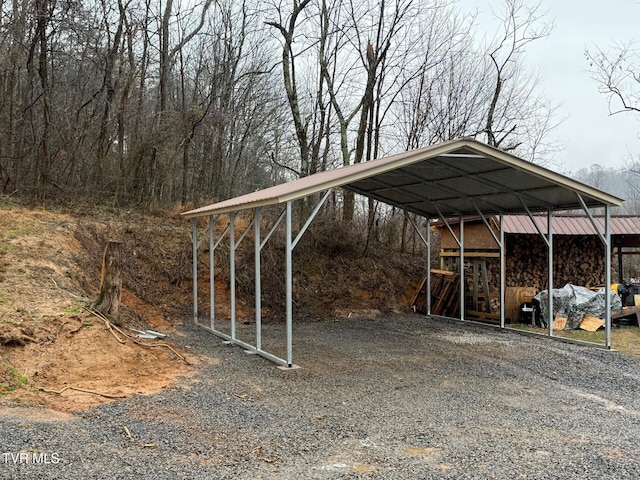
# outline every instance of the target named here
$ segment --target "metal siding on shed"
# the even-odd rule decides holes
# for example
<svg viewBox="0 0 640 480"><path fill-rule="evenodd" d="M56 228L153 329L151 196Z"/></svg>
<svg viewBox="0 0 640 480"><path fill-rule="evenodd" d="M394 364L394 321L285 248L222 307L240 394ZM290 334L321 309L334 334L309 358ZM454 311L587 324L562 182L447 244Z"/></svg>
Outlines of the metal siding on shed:
<svg viewBox="0 0 640 480"><path fill-rule="evenodd" d="M589 218L585 216L566 216L556 215L553 219L553 235L595 235L596 233ZM640 216L625 216L615 217L610 217L611 235L640 235ZM504 215L504 225L505 233L516 234L538 234L528 215ZM546 216L534 216L542 232L546 234ZM603 217L593 217L601 232L603 232Z"/></svg>

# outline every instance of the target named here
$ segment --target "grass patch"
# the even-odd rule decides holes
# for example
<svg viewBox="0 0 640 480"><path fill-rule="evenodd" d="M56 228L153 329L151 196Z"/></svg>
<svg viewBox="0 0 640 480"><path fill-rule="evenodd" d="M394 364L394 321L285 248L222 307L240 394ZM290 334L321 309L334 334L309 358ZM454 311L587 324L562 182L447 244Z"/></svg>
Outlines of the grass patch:
<svg viewBox="0 0 640 480"><path fill-rule="evenodd" d="M37 233L35 229L31 227L23 227L23 228L7 230L5 233L5 238L10 239L28 235L35 233Z"/></svg>
<svg viewBox="0 0 640 480"><path fill-rule="evenodd" d="M24 375L18 372L16 368L11 365L7 365L7 370L10 376L18 381L20 384L24 385L28 384L28 378Z"/></svg>
<svg viewBox="0 0 640 480"><path fill-rule="evenodd" d="M0 208L6 209L17 208L21 206L18 199L15 197L7 195L0 195Z"/></svg>
<svg viewBox="0 0 640 480"><path fill-rule="evenodd" d="M611 345L613 349L632 355L640 356L640 328L636 327L622 327L620 328L612 328L611 333ZM554 336L605 345L605 330L603 328L594 332L590 332L578 329L574 330L570 330L554 331ZM509 327L523 330L545 334L549 331L545 328L534 328L527 325L522 325L516 324Z"/></svg>
<svg viewBox="0 0 640 480"><path fill-rule="evenodd" d="M18 389L28 385L28 377L27 377L19 372L11 364L2 364L0 367L0 397L9 394Z"/></svg>
<svg viewBox="0 0 640 480"><path fill-rule="evenodd" d="M12 251L15 250L15 246L3 241L0 241L0 252L4 252L7 253Z"/></svg>
<svg viewBox="0 0 640 480"><path fill-rule="evenodd" d="M66 311L64 312L69 313L80 313L81 311L82 310L78 307L70 307L64 310Z"/></svg>

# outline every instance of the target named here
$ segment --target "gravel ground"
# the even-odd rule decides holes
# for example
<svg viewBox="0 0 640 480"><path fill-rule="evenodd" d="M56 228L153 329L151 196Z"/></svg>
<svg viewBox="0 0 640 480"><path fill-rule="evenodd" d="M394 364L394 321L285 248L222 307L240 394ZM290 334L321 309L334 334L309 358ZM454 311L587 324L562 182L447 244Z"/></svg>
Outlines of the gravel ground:
<svg viewBox="0 0 640 480"><path fill-rule="evenodd" d="M454 322L407 316L384 319L296 324L294 328L294 359L303 369L284 372L260 357L249 355L202 330L186 326L175 340L189 350L216 359L174 390L102 405L67 420L32 420L22 414L26 407L14 407L17 414L0 416L0 478L101 479L153 478L158 479L325 479L344 478L401 479L640 479L640 358ZM280 334L284 328L269 324L265 329Z"/></svg>

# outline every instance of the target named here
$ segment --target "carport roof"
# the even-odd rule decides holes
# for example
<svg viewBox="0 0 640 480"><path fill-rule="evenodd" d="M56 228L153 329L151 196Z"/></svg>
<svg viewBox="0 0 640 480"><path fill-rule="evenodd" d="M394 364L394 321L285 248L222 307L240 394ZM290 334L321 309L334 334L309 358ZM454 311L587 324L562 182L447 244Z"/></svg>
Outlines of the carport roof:
<svg viewBox="0 0 640 480"><path fill-rule="evenodd" d="M188 218L225 213L279 204L298 199L336 187L341 187L428 218L442 216L465 216L478 214L523 213L527 211L558 211L583 208L580 197L588 208L620 205L624 200L470 138L463 138L391 156L319 173L183 213Z"/></svg>

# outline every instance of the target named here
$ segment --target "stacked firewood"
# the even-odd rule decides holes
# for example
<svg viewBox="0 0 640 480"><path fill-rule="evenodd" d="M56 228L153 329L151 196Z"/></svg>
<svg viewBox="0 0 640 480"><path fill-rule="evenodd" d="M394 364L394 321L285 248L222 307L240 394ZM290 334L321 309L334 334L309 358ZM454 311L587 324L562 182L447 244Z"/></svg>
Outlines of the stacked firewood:
<svg viewBox="0 0 640 480"><path fill-rule="evenodd" d="M597 237L588 237L566 236L556 235L554 239L553 273L554 281L554 287L561 287L568 283L588 287L604 284L604 252L603 245ZM516 241L507 242L506 286L533 286L540 290L547 288L548 270L548 251L546 246L538 236L530 235L519 235Z"/></svg>

